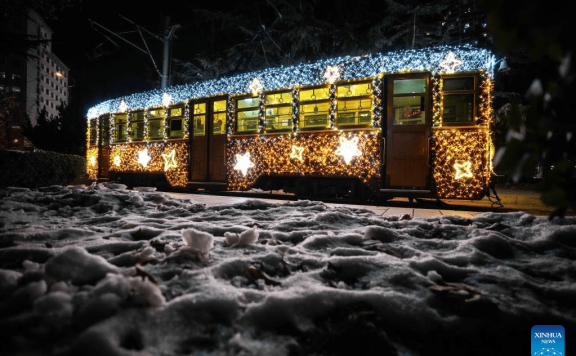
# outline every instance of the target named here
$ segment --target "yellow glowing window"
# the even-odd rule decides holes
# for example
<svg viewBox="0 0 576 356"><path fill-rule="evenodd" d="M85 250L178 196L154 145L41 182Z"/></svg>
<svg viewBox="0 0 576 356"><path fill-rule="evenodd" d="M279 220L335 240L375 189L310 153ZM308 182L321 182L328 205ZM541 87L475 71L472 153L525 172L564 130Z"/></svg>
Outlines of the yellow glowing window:
<svg viewBox="0 0 576 356"><path fill-rule="evenodd" d="M116 114L118 115L114 115L115 135L115 139L117 142L121 142L126 140L127 138L126 114Z"/></svg>
<svg viewBox="0 0 576 356"><path fill-rule="evenodd" d="M468 124L473 123L474 119L475 105L475 101L474 99L476 95L475 86L475 77L449 77L443 79L443 98L442 119L444 124Z"/></svg>
<svg viewBox="0 0 576 356"><path fill-rule="evenodd" d="M237 125L236 132L243 133L253 133L258 132L259 128L258 121L259 123L259 110L250 110L246 111L241 111L237 113Z"/></svg>
<svg viewBox="0 0 576 356"><path fill-rule="evenodd" d="M204 115L195 115L193 118L193 135L196 136L205 136L205 120L206 116Z"/></svg>
<svg viewBox="0 0 576 356"><path fill-rule="evenodd" d="M372 95L373 89L371 83L361 83L359 84L353 84L339 85L337 88L337 98L351 97L360 96Z"/></svg>
<svg viewBox="0 0 576 356"><path fill-rule="evenodd" d="M96 145L97 143L97 119L93 119L91 120L90 121L90 144L92 145Z"/></svg>
<svg viewBox="0 0 576 356"><path fill-rule="evenodd" d="M140 121L138 122L131 122L130 126L132 131L130 136L131 140L135 141L144 139L144 122Z"/></svg>
<svg viewBox="0 0 576 356"><path fill-rule="evenodd" d="M251 108L255 108L259 107L260 102L258 97L253 97L255 98L246 98L237 100L237 108L240 109Z"/></svg>
<svg viewBox="0 0 576 356"><path fill-rule="evenodd" d="M149 120L148 123L149 124L148 129L148 137L151 139L162 139L164 136L164 120Z"/></svg>
<svg viewBox="0 0 576 356"><path fill-rule="evenodd" d="M204 103L198 103L193 105L193 114L196 115L201 114L205 114L206 112L206 104Z"/></svg>
<svg viewBox="0 0 576 356"><path fill-rule="evenodd" d="M264 104L267 105L276 105L289 104L291 105L293 100L293 96L291 92L284 92L282 93L277 93L265 95Z"/></svg>
<svg viewBox="0 0 576 356"><path fill-rule="evenodd" d="M148 113L148 117L151 118L163 118L164 116L164 109L153 109L155 110L150 110Z"/></svg>
<svg viewBox="0 0 576 356"><path fill-rule="evenodd" d="M299 124L301 128L324 128L329 127L329 110L330 104L327 100L323 102L320 102L300 105Z"/></svg>
<svg viewBox="0 0 576 356"><path fill-rule="evenodd" d="M215 101L213 104L213 111L216 112L225 112L227 108L227 101L225 100L221 100L219 101Z"/></svg>
<svg viewBox="0 0 576 356"><path fill-rule="evenodd" d="M308 101L317 100L328 99L329 97L329 88L315 88L317 89L302 90L300 91L299 98L300 101Z"/></svg>
<svg viewBox="0 0 576 356"><path fill-rule="evenodd" d="M179 107L181 108L176 108L170 109L170 117L178 116L182 116L183 114L183 108Z"/></svg>
<svg viewBox="0 0 576 356"><path fill-rule="evenodd" d="M350 99L344 100L339 100L337 104L336 120L338 126L355 125L367 125L371 123L372 98L363 99L351 100Z"/></svg>
<svg viewBox="0 0 576 356"><path fill-rule="evenodd" d="M224 112L222 113L214 113L213 116L213 134L216 135L221 135L226 133L226 113ZM222 102L226 103L226 100Z"/></svg>
<svg viewBox="0 0 576 356"><path fill-rule="evenodd" d="M274 107L267 107L265 110L265 125L267 130L287 130L292 129L292 106L278 106Z"/></svg>

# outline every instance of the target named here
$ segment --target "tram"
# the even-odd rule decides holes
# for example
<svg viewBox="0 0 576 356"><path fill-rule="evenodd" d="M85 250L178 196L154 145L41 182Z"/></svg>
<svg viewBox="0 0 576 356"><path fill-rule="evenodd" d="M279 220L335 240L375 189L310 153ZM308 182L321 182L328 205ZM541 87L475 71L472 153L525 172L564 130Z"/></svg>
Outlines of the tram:
<svg viewBox="0 0 576 356"><path fill-rule="evenodd" d="M106 101L88 110L87 157L87 173L92 180L125 182L130 185L152 185L192 190L248 190L254 188L292 192L302 195L319 193L336 196L378 195L384 197L417 197L481 199L487 192L493 172L490 128L493 117L492 98L495 56L487 50L466 45L437 47L358 56L347 56L284 67L272 68L131 95Z"/></svg>

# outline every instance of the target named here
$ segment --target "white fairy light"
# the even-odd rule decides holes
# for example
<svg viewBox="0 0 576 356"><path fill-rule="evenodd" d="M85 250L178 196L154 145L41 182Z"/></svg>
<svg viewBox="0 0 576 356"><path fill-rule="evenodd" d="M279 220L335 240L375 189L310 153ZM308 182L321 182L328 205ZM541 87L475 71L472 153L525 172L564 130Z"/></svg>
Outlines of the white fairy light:
<svg viewBox="0 0 576 356"><path fill-rule="evenodd" d="M166 93L164 93L162 97L162 105L166 107L170 105L172 101L172 98L170 94Z"/></svg>
<svg viewBox="0 0 576 356"><path fill-rule="evenodd" d="M463 62L458 58L455 56L453 52L450 52L446 57L442 63L440 63L439 67L445 69L446 73L453 73L461 66Z"/></svg>
<svg viewBox="0 0 576 356"><path fill-rule="evenodd" d="M245 177L249 168L254 167L254 165L251 160L250 152L246 152L242 155L238 154L236 154L236 164L233 169L240 170L242 173Z"/></svg>
<svg viewBox="0 0 576 356"><path fill-rule="evenodd" d="M333 83L339 80L341 76L341 71L339 67L334 65L328 65L324 71L323 76L324 79L329 83Z"/></svg>
<svg viewBox="0 0 576 356"><path fill-rule="evenodd" d="M151 159L151 158L148 153L148 149L147 148L143 150L138 152L138 163L142 165L143 167L147 167L149 162Z"/></svg>
<svg viewBox="0 0 576 356"><path fill-rule="evenodd" d="M128 106L126 102L127 101L122 100L119 105L119 110L120 112L124 112L128 110Z"/></svg>
<svg viewBox="0 0 576 356"><path fill-rule="evenodd" d="M90 164L93 166L97 165L96 164L96 158L95 156L91 156L90 159Z"/></svg>
<svg viewBox="0 0 576 356"><path fill-rule="evenodd" d="M113 160L113 164L118 167L121 165L121 157L119 156L115 156Z"/></svg>
<svg viewBox="0 0 576 356"><path fill-rule="evenodd" d="M335 152L335 154L339 154L343 157L346 164L350 164L350 163L355 156L362 155L358 148L358 137L356 136L349 140L342 136L339 138L340 144L339 148Z"/></svg>
<svg viewBox="0 0 576 356"><path fill-rule="evenodd" d="M315 85L327 83L323 76L327 66L346 67L346 71L341 71L339 81L351 80L378 77L386 69L386 74L390 74L407 71L427 71L434 72L441 68L458 72L474 71L482 69L492 75L496 61L494 55L487 50L467 45L463 46L442 46L423 49L398 51L381 54L368 55L360 58L347 56L330 59L325 59L312 63L303 63L291 66L272 68L190 84L186 84L167 88L163 91L157 89L142 93L136 93L131 95L102 102L88 110L88 120L104 114L119 112L119 104L123 101L130 104L130 110L140 110L163 105L164 94L171 95L171 103L181 103L198 98L209 97L225 94L235 95L247 93L248 89L245 83L260 83L261 87L259 91L264 89L262 83L266 83L266 90L272 90ZM461 65L450 65L445 59L455 58Z"/></svg>
<svg viewBox="0 0 576 356"><path fill-rule="evenodd" d="M264 88L261 82L258 78L257 79L256 77L252 79L248 87L251 93L255 95L257 94Z"/></svg>

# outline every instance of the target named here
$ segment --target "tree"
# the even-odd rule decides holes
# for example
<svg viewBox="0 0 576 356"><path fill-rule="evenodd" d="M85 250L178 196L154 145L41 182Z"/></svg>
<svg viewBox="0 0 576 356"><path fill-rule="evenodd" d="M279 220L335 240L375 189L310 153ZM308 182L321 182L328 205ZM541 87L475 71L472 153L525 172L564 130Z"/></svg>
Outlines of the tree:
<svg viewBox="0 0 576 356"><path fill-rule="evenodd" d="M483 4L488 12L488 26L494 37L497 48L505 54L521 51L529 56L532 69L523 75L531 81L524 94L515 105L522 104L526 106L525 114L521 115L521 110L510 113L510 129L505 147L498 152L495 162L498 168L518 179L523 172L533 171L538 164L544 168L542 182L539 187L542 201L557 208L553 216L564 215L569 207L576 208L576 141L576 121L574 117L576 112L576 75L572 58L576 45L571 35L572 14L566 8L567 4L558 1L544 2L529 2L515 3L511 1L484 0Z"/></svg>

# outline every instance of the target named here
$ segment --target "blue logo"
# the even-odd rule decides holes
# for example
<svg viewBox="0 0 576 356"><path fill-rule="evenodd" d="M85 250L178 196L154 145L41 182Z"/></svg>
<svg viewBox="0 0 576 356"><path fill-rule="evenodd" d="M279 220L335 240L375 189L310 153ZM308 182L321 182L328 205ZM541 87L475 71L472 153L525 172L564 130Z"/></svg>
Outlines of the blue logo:
<svg viewBox="0 0 576 356"><path fill-rule="evenodd" d="M559 325L534 325L531 330L531 355L536 356L565 356L565 330L563 326Z"/></svg>

